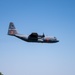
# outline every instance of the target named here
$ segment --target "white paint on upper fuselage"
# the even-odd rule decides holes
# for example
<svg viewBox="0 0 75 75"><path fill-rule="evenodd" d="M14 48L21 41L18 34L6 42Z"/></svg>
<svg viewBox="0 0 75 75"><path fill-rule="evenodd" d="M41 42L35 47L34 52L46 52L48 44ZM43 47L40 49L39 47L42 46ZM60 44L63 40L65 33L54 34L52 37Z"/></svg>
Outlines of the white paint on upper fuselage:
<svg viewBox="0 0 75 75"><path fill-rule="evenodd" d="M53 40L58 38L50 36L45 36L47 37L44 37L44 39L53 39Z"/></svg>

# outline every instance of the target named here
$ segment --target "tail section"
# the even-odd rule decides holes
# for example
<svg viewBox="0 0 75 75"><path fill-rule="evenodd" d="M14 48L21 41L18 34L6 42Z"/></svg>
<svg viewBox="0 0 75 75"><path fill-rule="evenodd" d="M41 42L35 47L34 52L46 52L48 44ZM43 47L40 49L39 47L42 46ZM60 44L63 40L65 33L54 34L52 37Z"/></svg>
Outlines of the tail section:
<svg viewBox="0 0 75 75"><path fill-rule="evenodd" d="M10 22L8 31L8 35L10 35L15 36L13 35L18 34L16 29L13 23L14 22Z"/></svg>

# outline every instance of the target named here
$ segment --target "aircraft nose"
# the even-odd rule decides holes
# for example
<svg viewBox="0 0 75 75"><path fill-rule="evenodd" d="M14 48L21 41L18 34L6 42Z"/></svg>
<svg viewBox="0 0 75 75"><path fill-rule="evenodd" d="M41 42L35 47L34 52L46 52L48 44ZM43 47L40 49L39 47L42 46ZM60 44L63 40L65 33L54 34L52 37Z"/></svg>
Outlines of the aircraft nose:
<svg viewBox="0 0 75 75"><path fill-rule="evenodd" d="M59 42L59 40L56 41Z"/></svg>

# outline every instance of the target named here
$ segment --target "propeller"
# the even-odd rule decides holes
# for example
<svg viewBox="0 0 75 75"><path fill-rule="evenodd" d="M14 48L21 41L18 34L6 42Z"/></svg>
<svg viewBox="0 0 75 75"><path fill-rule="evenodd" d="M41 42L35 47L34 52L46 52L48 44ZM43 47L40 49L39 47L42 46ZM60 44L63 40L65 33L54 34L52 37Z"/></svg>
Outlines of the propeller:
<svg viewBox="0 0 75 75"><path fill-rule="evenodd" d="M45 37L44 32L42 36L43 37Z"/></svg>

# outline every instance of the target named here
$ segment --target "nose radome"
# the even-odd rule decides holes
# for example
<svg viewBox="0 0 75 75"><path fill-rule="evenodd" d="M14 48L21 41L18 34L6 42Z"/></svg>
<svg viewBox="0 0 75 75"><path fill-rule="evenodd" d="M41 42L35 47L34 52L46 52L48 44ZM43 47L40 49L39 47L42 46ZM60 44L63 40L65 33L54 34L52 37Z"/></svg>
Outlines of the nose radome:
<svg viewBox="0 0 75 75"><path fill-rule="evenodd" d="M59 40L56 41L59 42Z"/></svg>

